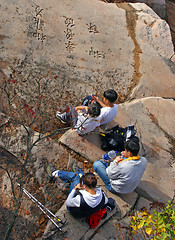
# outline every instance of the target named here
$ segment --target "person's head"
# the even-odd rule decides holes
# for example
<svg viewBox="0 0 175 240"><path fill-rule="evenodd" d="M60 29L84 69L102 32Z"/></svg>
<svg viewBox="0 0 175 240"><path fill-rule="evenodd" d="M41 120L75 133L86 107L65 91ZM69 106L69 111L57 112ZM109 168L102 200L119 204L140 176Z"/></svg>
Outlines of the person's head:
<svg viewBox="0 0 175 240"><path fill-rule="evenodd" d="M90 106L88 110L88 114L92 117L98 117L99 116L101 111L100 106L96 103L94 103L94 104Z"/></svg>
<svg viewBox="0 0 175 240"><path fill-rule="evenodd" d="M118 96L118 95L116 91L112 89L108 89L110 90L106 90L103 95L105 99L106 99L111 103L113 103L117 100Z"/></svg>
<svg viewBox="0 0 175 240"><path fill-rule="evenodd" d="M96 176L92 173L87 173L83 175L81 179L81 184L86 186L90 189L91 189L95 188L97 184L97 180Z"/></svg>
<svg viewBox="0 0 175 240"><path fill-rule="evenodd" d="M126 157L134 156L137 156L139 152L140 148L139 142L134 139L129 139L131 140L126 141L124 145L126 154L131 155Z"/></svg>

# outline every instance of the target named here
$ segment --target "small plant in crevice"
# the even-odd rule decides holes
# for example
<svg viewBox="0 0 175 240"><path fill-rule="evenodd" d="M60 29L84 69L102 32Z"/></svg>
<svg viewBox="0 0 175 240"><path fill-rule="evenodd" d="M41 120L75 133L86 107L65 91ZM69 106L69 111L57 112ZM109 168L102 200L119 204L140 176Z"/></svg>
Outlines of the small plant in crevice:
<svg viewBox="0 0 175 240"><path fill-rule="evenodd" d="M144 239L163 240L161 239L166 240L175 239L175 206L173 201L169 201L166 205L158 202L152 203L150 209L154 208L153 213L148 213L147 209L144 208L141 212L137 212L134 217L133 215L132 217L131 222L131 228L133 229L132 234L141 234Z"/></svg>

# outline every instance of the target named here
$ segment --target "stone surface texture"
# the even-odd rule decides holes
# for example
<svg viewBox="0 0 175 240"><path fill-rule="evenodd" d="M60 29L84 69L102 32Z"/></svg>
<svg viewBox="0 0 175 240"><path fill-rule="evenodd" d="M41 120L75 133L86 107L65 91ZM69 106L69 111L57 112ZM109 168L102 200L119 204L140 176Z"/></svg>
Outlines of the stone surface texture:
<svg viewBox="0 0 175 240"><path fill-rule="evenodd" d="M168 23L170 27L171 30L172 40L174 44L175 47L175 21L174 17L175 19L174 15L175 7L175 2L172 0L166 0L166 4L167 16Z"/></svg>
<svg viewBox="0 0 175 240"><path fill-rule="evenodd" d="M57 212L64 203L68 193L68 186L59 181L49 183L46 171L47 163L51 161L58 170L70 170L73 162L86 171L93 171L91 164L105 153L101 149L99 133L117 124L125 127L134 123L141 145L140 155L147 157L148 166L138 187L132 194L121 196L115 196L106 190L103 183L98 178L98 183L104 190L108 196L115 198L119 209L107 222L94 232L90 231L91 239L117 239L116 222L129 222L131 210L149 206L152 201L158 201L165 202L173 197L175 182L175 117L175 57L170 30L174 25L169 25L144 3L108 3L104 1L92 0L33 1L19 0L1 0L0 7L0 103L0 175L0 198L2 205L0 209L1 222L0 227L3 238L12 215L13 205L13 193L8 175L10 173L14 182L14 191L19 193L16 183L20 178L26 157L27 144L35 141L40 137L45 136L44 140L39 142L33 147L22 177L24 187L37 197L44 204L50 208L53 212ZM55 116L56 110L65 110L81 103L82 99L89 94L97 94L101 99L104 91L111 88L115 89L119 95L118 101L119 111L114 121L105 126L98 128L92 133L81 137L69 126L67 132L63 131L52 138L46 137L49 132L65 127ZM42 239L43 234L51 225L45 217L35 205L24 196L14 230L11 235L12 239ZM76 240L82 239L89 230L86 223L76 221L64 210L69 220L69 224L65 227L71 232L66 233L71 240L70 233L74 234ZM43 130L40 125L43 120L45 124L45 114L50 120ZM11 112L8 111L8 99L11 101ZM5 90L9 90L9 99L5 95ZM157 1L149 1L149 4L157 4ZM64 235L59 235L59 239L65 239ZM16 122L12 119L20 116ZM165 1L159 1L163 6ZM75 222L78 227L75 232ZM49 239L55 239L53 234Z"/></svg>
<svg viewBox="0 0 175 240"><path fill-rule="evenodd" d="M1 29L1 37L2 47L0 56L2 60L2 70L7 77L15 72L15 77L19 80L27 79L31 82L33 78L46 78L48 83L48 91L56 101L57 100L63 108L65 105L65 99L68 91L73 104L78 104L83 97L90 93L95 93L102 94L104 89L113 88L119 92L121 102L129 98L133 89L135 98L139 98L143 96L153 96L172 97L173 94L168 86L174 87L173 77L174 75L169 66L171 62L169 58L174 54L170 31L166 22L158 17L147 5L139 3L133 4L107 4L103 2L91 0L87 2L78 0L74 2L72 1L58 1L53 0L50 2L36 1L38 3L26 1L10 2L4 0L1 4L1 22L3 23ZM29 93L35 89L29 84L27 89ZM138 91L137 85L141 84ZM164 69L164 74L160 71ZM113 43L117 40L117 44ZM48 81L51 77L52 81Z"/></svg>
<svg viewBox="0 0 175 240"><path fill-rule="evenodd" d="M173 116L175 113L175 104L174 100L170 99L166 99L149 97L138 100L133 101L129 103L120 104L120 109L116 119L119 124L126 126L130 124L134 124L136 126L137 132L142 144L140 154L144 156L148 159L148 165L143 177L143 182L142 186L146 189L147 187L151 191L154 196L154 190L151 190L153 188L148 184L151 183L161 192L165 194L170 197L173 197L174 185L175 181L174 176L175 167L174 163L174 135L175 137L174 126L175 122L174 118L167 116ZM148 183L144 185L144 181Z"/></svg>
<svg viewBox="0 0 175 240"><path fill-rule="evenodd" d="M166 11L166 1L164 0L135 0L134 2L144 3L148 5L151 9L152 8L155 13L157 13L157 16L158 14L160 18L165 19L166 19L167 16Z"/></svg>

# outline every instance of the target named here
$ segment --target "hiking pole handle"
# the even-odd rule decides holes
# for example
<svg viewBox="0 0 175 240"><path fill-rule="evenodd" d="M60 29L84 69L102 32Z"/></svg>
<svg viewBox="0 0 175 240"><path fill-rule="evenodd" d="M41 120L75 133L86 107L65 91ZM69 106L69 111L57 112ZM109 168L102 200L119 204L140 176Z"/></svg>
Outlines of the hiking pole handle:
<svg viewBox="0 0 175 240"><path fill-rule="evenodd" d="M47 212L43 210L45 209L41 208L42 207L38 205L38 207L49 219L61 232L62 230L62 228L58 226L54 220L46 213Z"/></svg>

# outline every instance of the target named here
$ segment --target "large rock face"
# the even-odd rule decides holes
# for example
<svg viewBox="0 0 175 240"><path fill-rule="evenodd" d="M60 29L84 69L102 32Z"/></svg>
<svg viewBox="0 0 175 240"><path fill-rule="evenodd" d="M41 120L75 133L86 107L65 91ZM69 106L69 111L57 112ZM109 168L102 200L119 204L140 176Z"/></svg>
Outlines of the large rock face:
<svg viewBox="0 0 175 240"><path fill-rule="evenodd" d="M87 2L78 0L74 1L57 1L53 0L50 2L37 1L37 4L26 1L4 1L1 2L1 22L3 23L1 27L1 35L2 47L0 56L2 60L1 63L1 69L8 78L12 73L13 78L23 82L30 81L34 79L46 79L49 94L63 106L67 104L67 95L75 105L87 94L92 93L96 93L101 94L105 89L112 88L116 89L120 94L120 100L123 101L131 97L138 98L145 96L152 96L173 97L174 79L174 73L171 68L172 63L171 58L174 55L169 28L165 21L161 20L147 5L138 3L134 4L107 4L103 2L91 0ZM28 84L28 95L33 94L35 86Z"/></svg>
<svg viewBox="0 0 175 240"><path fill-rule="evenodd" d="M167 17L168 23L170 27L172 36L172 40L174 44L175 47L175 13L174 15L175 9L175 2L172 0L166 0Z"/></svg>
<svg viewBox="0 0 175 240"><path fill-rule="evenodd" d="M167 16L166 11L166 1L164 0L136 0L134 1L130 1L133 2L137 2L144 3L146 4L154 10L162 19L166 19Z"/></svg>
<svg viewBox="0 0 175 240"><path fill-rule="evenodd" d="M160 19L147 5L139 3L135 4L108 4L102 1L86 0L39 1L15 0L1 0L0 33L1 48L0 57L0 87L5 79L14 99L18 100L12 104L12 111L18 108L19 99L26 108L27 115L32 118L40 119L39 111L41 98L44 102L41 113L46 112L53 118L58 105L62 109L68 106L79 104L85 95L95 93L101 96L106 89L113 88L119 93L119 108L119 112L115 120L124 127L130 124L135 124L141 141L141 154L148 158L148 166L137 191L138 195L142 197L135 208L142 207L151 200L165 201L172 198L175 183L174 174L175 165L174 160L174 120L175 108L174 104L175 92L175 57L169 27L165 21ZM44 202L53 205L47 197L54 187L50 190L47 180L46 171L47 161L53 161L59 169L66 169L69 162L73 161L76 153L85 157L86 161L81 163L87 170L87 160L91 160L102 155L102 151L92 146L96 139L91 141L91 135L86 136L87 139L72 134L69 140L69 131L61 138L62 144L69 146L60 146L55 141L45 140L33 148L27 168L29 178L32 176L36 182L34 190L40 188ZM21 126L10 127L2 114L0 145L21 160L18 164L23 164L26 147L26 133ZM7 176L2 169L1 189L5 190L1 196L4 208L10 207L10 200L6 196L12 194L11 188L4 189L10 183ZM5 96L0 93L0 112L7 113L7 104ZM63 200L59 195L54 197L55 208L59 208ZM13 169L13 165L9 168L16 177L18 166ZM32 131L32 139L37 138L38 133ZM35 102L37 102L37 106L31 105ZM28 205L24 203L24 210ZM8 220L2 224L7 225ZM22 110L20 115L24 117ZM21 216L25 218L25 212Z"/></svg>
<svg viewBox="0 0 175 240"><path fill-rule="evenodd" d="M141 185L146 192L148 190L149 194L153 197L157 194L159 201L165 199L160 193L165 194L171 198L173 197L174 191L175 180L174 176L175 171L174 148L175 147L174 142L175 131L174 129L175 121L173 117L170 117L175 115L175 104L174 100L168 99L156 98L150 97L137 100L133 101L130 103L125 103L120 105L120 110L117 116L116 121L122 125L122 126L126 126L130 124L135 124L139 138L140 136L141 144L141 150L140 154L144 156L148 159L148 165L141 182L140 187Z"/></svg>

